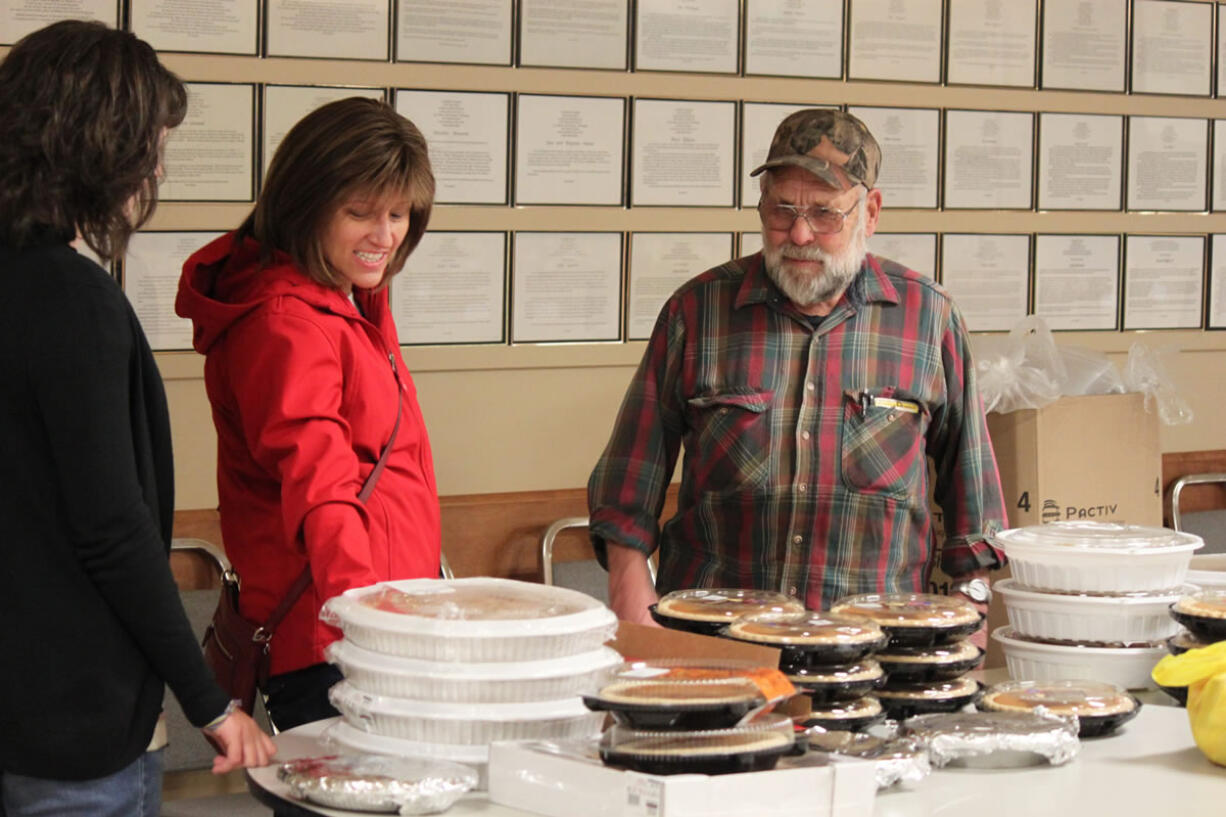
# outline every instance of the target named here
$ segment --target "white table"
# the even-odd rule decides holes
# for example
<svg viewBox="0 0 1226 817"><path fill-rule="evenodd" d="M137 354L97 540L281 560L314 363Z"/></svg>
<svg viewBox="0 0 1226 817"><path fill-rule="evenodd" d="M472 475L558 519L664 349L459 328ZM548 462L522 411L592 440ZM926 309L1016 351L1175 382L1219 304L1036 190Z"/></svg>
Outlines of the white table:
<svg viewBox="0 0 1226 817"><path fill-rule="evenodd" d="M997 817L1063 817L1223 817L1226 813L1226 768L1213 765L1194 747L1185 709L1150 702L1114 736L1083 741L1080 756L1061 767L1038 766L1018 769L939 769L913 788L897 788L878 793L873 817L934 817L946 815ZM302 816L356 817L360 813L315 807L289 800L286 787L276 780L275 766L249 770L248 779L254 795L270 806L275 802L297 806ZM317 738L328 721L302 726L277 736L278 760L326 753ZM527 817L530 813L490 803L484 793L470 793L446 813L458 817ZM1160 693L1141 696L1156 702Z"/></svg>

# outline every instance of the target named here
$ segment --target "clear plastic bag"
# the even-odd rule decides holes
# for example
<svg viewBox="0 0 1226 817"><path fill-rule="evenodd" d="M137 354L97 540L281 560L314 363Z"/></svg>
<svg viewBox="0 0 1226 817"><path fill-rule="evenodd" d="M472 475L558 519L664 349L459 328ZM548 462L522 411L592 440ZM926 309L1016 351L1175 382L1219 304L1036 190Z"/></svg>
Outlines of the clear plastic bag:
<svg viewBox="0 0 1226 817"><path fill-rule="evenodd" d="M1155 349L1137 341L1130 347L1127 364L1123 372L1105 353L1080 346L1057 345L1050 329L1041 317L1031 315L1018 322L1006 336L991 336L979 339L976 345L976 373L985 412L1006 412L1042 408L1062 396L1072 396L1140 392L1145 393L1147 410L1156 410L1165 426L1192 422L1192 412L1187 402L1178 395L1169 374L1168 358L1178 349Z"/></svg>

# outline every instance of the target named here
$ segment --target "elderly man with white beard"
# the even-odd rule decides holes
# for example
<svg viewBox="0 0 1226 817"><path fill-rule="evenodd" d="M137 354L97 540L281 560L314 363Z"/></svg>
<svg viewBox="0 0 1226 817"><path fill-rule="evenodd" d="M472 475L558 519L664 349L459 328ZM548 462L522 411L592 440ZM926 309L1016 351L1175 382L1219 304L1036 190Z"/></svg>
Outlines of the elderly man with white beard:
<svg viewBox="0 0 1226 817"><path fill-rule="evenodd" d="M988 540L1007 520L996 466L976 385L965 323L947 293L925 276L865 251L882 209L882 193L874 187L881 160L880 147L862 122L847 112L806 108L780 123L760 174L763 251L705 271L679 288L662 308L607 445L589 481L590 533L598 555L609 568L610 604L622 619L651 625L648 607L665 591L699 587L771 589L796 597L812 610L824 610L844 595L872 592L924 592L936 563L954 580L953 588L983 607L990 596L985 576L1004 559ZM681 445L685 452L675 515L659 526L665 496ZM945 540L940 547L931 528L930 496L944 509ZM647 559L659 550L658 578L651 581Z"/></svg>

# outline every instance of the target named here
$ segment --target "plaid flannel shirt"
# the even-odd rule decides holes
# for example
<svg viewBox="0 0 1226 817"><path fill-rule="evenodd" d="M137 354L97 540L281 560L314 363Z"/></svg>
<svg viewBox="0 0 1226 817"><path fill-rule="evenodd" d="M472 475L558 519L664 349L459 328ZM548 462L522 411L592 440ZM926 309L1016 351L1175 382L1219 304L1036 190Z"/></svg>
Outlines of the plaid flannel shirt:
<svg viewBox="0 0 1226 817"><path fill-rule="evenodd" d="M935 550L929 502L929 458L947 535L940 566L954 578L1002 563L1003 557L983 539L1003 527L1006 517L997 470L976 385L964 321L949 297L937 284L891 261L870 256L833 311L816 328L769 282L760 253L710 269L681 287L665 304L623 403L610 440L588 483L591 536L602 560L605 540L649 553L659 547L658 591L693 587L753 587L775 589L800 597L810 609L825 609L843 595L865 592L925 592ZM676 515L660 529L658 521L681 443L686 449Z"/></svg>

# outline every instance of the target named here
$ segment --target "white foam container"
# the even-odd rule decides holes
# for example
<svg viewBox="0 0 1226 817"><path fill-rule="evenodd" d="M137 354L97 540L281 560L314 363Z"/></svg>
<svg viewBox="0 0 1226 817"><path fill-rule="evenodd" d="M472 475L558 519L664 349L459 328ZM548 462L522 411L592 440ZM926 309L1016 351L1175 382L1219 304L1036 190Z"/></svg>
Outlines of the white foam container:
<svg viewBox="0 0 1226 817"><path fill-rule="evenodd" d="M1192 552L1204 545L1201 538L1192 534L1161 528L1110 523L1073 521L1051 523L1001 531L992 540L1005 551L1014 577L1022 585L1033 589L1078 593L1121 593L1171 590L1183 586Z"/></svg>
<svg viewBox="0 0 1226 817"><path fill-rule="evenodd" d="M335 723L325 729L321 736L325 744L356 752L435 760L440 759L460 763L472 768L478 772L479 780L476 789L485 790L488 785L489 745L458 745L416 742L382 736L364 731L338 718Z"/></svg>
<svg viewBox="0 0 1226 817"><path fill-rule="evenodd" d="M1012 627L1001 627L992 632L991 637L1000 643L1003 649L1009 674L1012 679L1040 681L1061 680L1091 680L1109 683L1128 689L1156 688L1150 674L1154 666L1167 652L1165 644L1118 648L1042 643L1018 638Z"/></svg>
<svg viewBox="0 0 1226 817"><path fill-rule="evenodd" d="M593 651L612 638L618 625L615 614L599 601L585 594L564 588L497 578L482 577L451 580L419 579L386 582L350 590L325 602L320 618L342 630L346 638L361 647L389 655L437 661L482 662L506 661L513 662L547 659ZM533 595L543 607L561 605L578 610L569 614L490 619L415 615L378 609L362 602L363 596L381 592L385 587L412 594L443 596L460 590L470 593L505 591Z"/></svg>
<svg viewBox="0 0 1226 817"><path fill-rule="evenodd" d="M1226 590L1226 554L1207 554L1193 556L1190 562L1187 577L1187 581L1205 590Z"/></svg>
<svg viewBox="0 0 1226 817"><path fill-rule="evenodd" d="M588 710L579 697L522 703L440 703L374 695L362 691L343 681L330 688L329 699L349 724L361 730L384 736L419 742L464 745L487 744L496 740L561 739L594 737L600 732L606 714Z"/></svg>
<svg viewBox="0 0 1226 817"><path fill-rule="evenodd" d="M993 590L1001 596L1011 625L1015 632L1030 637L1051 640L1109 643L1137 643L1163 640L1175 634L1180 627L1169 614L1169 606L1194 588L1188 585L1174 591L1131 596L1095 596L1047 593L1024 587L1015 579L1009 578L993 583Z"/></svg>
<svg viewBox="0 0 1226 817"><path fill-rule="evenodd" d="M372 652L343 639L329 645L325 652L328 661L338 666L349 683L359 690L377 695L417 699L445 703L512 703L554 700L596 692L607 683L623 660L620 654L608 647L570 656L526 662L440 662L391 656Z"/></svg>

